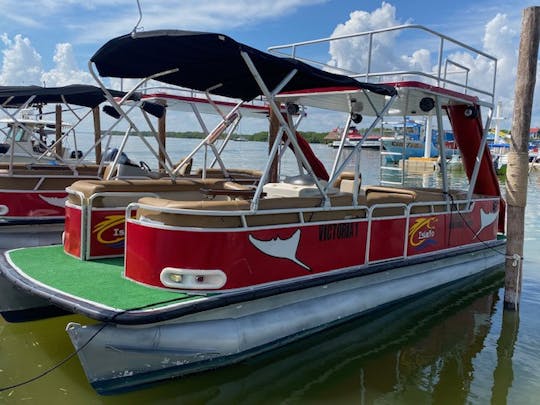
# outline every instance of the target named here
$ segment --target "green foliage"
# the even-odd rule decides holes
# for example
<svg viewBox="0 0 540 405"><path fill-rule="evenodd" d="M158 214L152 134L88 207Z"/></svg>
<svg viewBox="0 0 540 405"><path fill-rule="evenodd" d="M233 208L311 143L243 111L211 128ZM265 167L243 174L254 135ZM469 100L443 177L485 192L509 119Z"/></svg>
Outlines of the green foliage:
<svg viewBox="0 0 540 405"><path fill-rule="evenodd" d="M309 143L325 143L324 138L328 133L310 132L299 132ZM268 133L263 131L264 132L258 132L250 136L246 136L247 139L254 141L262 141L266 142L268 139Z"/></svg>
<svg viewBox="0 0 540 405"><path fill-rule="evenodd" d="M172 138L193 138L200 139L204 138L204 134L202 132L190 131L185 132L167 132L167 137ZM237 135L233 135L233 139L241 138L246 139L252 141L257 141L266 142L268 139L268 132L262 131L250 135L244 134ZM310 143L324 143L324 138L328 133L310 132L300 132L303 137ZM112 134L115 135L124 135L124 132L120 131L113 131ZM145 136L151 136L151 132L145 131L141 133Z"/></svg>

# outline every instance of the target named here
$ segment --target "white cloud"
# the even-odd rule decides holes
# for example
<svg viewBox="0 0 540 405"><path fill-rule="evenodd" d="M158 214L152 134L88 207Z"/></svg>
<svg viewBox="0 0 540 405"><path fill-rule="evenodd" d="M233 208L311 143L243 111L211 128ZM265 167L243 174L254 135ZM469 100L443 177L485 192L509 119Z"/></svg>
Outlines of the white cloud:
<svg viewBox="0 0 540 405"><path fill-rule="evenodd" d="M349 20L335 28L331 36L336 37L361 32L390 27L401 24L396 17L396 8L389 3L383 2L381 7L371 13L364 11L354 11L350 13ZM331 57L329 65L352 71L363 73L367 71L369 42L367 37L363 37L346 40L331 42L329 50ZM387 33L382 35L378 35L374 38L372 46L379 57L375 60L372 60L372 70L381 71L392 67L392 63L395 59L394 51L395 33Z"/></svg>
<svg viewBox="0 0 540 405"><path fill-rule="evenodd" d="M3 58L2 67L0 73L0 84L5 85L25 85L40 84L42 67L41 62L41 57L32 46L30 40L21 35L17 35L11 40L5 33L0 37L6 49L2 50Z"/></svg>
<svg viewBox="0 0 540 405"><path fill-rule="evenodd" d="M88 72L80 70L77 65L73 52L73 48L71 44L67 43L56 44L56 50L53 59L55 63L55 67L49 71L42 74L42 81L45 85L50 87L67 85L72 84L86 83L91 84L95 83L93 78Z"/></svg>
<svg viewBox="0 0 540 405"><path fill-rule="evenodd" d="M516 20L510 21L506 14L498 14L485 25L481 51L498 58L495 99L503 102L503 114L509 118L513 109L513 100L519 40L519 28ZM373 51L371 65L371 71L387 72L403 70L420 70L426 72L435 72L437 67L438 41L428 41L425 49L422 41L409 38L408 34L387 34L373 37ZM332 34L334 37L402 24L396 16L396 8L389 3L383 2L381 7L371 12L357 11L350 13L349 20L337 26ZM330 56L329 65L362 74L366 72L367 66L368 42L367 37L363 39L356 39L339 40L332 42L329 47ZM444 56L453 61L470 69L468 79L469 85L489 91L492 91L494 66L486 57L448 46ZM465 76L462 69L460 75L454 74L452 79L463 84ZM510 118L503 126L509 128L511 124ZM448 70L456 72L460 68L452 67ZM533 116L539 117L539 111L533 112ZM540 83L537 79L537 89L540 89ZM417 48L411 48L411 44Z"/></svg>
<svg viewBox="0 0 540 405"><path fill-rule="evenodd" d="M402 63L406 66L408 70L412 70L429 72L432 68L431 53L426 49L420 49L413 52L411 56L405 55L400 56Z"/></svg>
<svg viewBox="0 0 540 405"><path fill-rule="evenodd" d="M42 57L33 47L29 38L26 38L21 35L17 35L11 40L5 33L0 38L5 47L2 52L3 56L2 67L0 73L0 85L45 85L51 87L79 83L92 83L94 82L90 74L78 68L73 52L72 45L67 43L57 44L55 53L53 60L55 64L54 68L49 71L44 71L42 65Z"/></svg>

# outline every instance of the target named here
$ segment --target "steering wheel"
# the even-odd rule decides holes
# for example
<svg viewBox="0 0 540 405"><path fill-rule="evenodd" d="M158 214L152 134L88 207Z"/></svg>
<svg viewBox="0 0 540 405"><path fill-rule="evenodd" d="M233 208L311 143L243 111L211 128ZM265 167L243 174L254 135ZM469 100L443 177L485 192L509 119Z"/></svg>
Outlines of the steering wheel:
<svg viewBox="0 0 540 405"><path fill-rule="evenodd" d="M151 172L151 169L147 163L143 161L140 161L139 163L141 168L147 170L149 172Z"/></svg>

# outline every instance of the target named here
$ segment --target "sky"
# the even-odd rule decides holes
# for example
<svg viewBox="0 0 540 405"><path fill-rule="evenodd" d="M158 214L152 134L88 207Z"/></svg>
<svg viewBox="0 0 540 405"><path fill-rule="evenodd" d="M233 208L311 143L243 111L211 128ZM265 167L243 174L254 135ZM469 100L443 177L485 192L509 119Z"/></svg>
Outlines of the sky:
<svg viewBox="0 0 540 405"><path fill-rule="evenodd" d="M450 1L391 0L387 1L315 0L139 0L143 15L138 29L180 29L223 33L238 41L262 50L271 46L381 28L403 24L420 24L485 52L498 58L496 98L502 105L502 128L511 128L511 120L522 13L525 8L536 4L521 0L456 0ZM111 38L131 32L136 25L139 17L136 0L0 0L0 85L32 85L59 86L76 83L95 84L88 70L88 61L95 52ZM435 53L419 41L411 40L404 46L397 46L397 38L392 37L378 44L385 58L384 68L394 69L406 66L410 68L432 67ZM329 64L354 67L362 63L361 58L354 58L363 50L357 44L327 47L320 51ZM485 81L487 67L485 63L457 51L452 60L474 64L470 75L472 83ZM342 123L320 113L318 118L311 121L304 130L326 132ZM536 91L531 126L540 126L539 95ZM176 120L177 127L171 130L193 130L194 120Z"/></svg>

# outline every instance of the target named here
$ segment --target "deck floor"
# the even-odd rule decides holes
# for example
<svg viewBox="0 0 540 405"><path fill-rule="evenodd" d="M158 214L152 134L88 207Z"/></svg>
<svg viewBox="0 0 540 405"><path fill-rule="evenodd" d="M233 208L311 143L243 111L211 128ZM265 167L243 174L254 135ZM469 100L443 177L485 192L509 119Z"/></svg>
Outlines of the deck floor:
<svg viewBox="0 0 540 405"><path fill-rule="evenodd" d="M9 251L7 255L12 263L26 278L30 278L35 285L40 284L54 290L98 305L118 310L131 310L151 306L157 307L170 304L170 300L179 301L201 298L201 296L192 295L179 292L163 290L138 284L123 277L123 258L115 258L87 261L82 261L65 254L61 245L47 246L26 248Z"/></svg>

